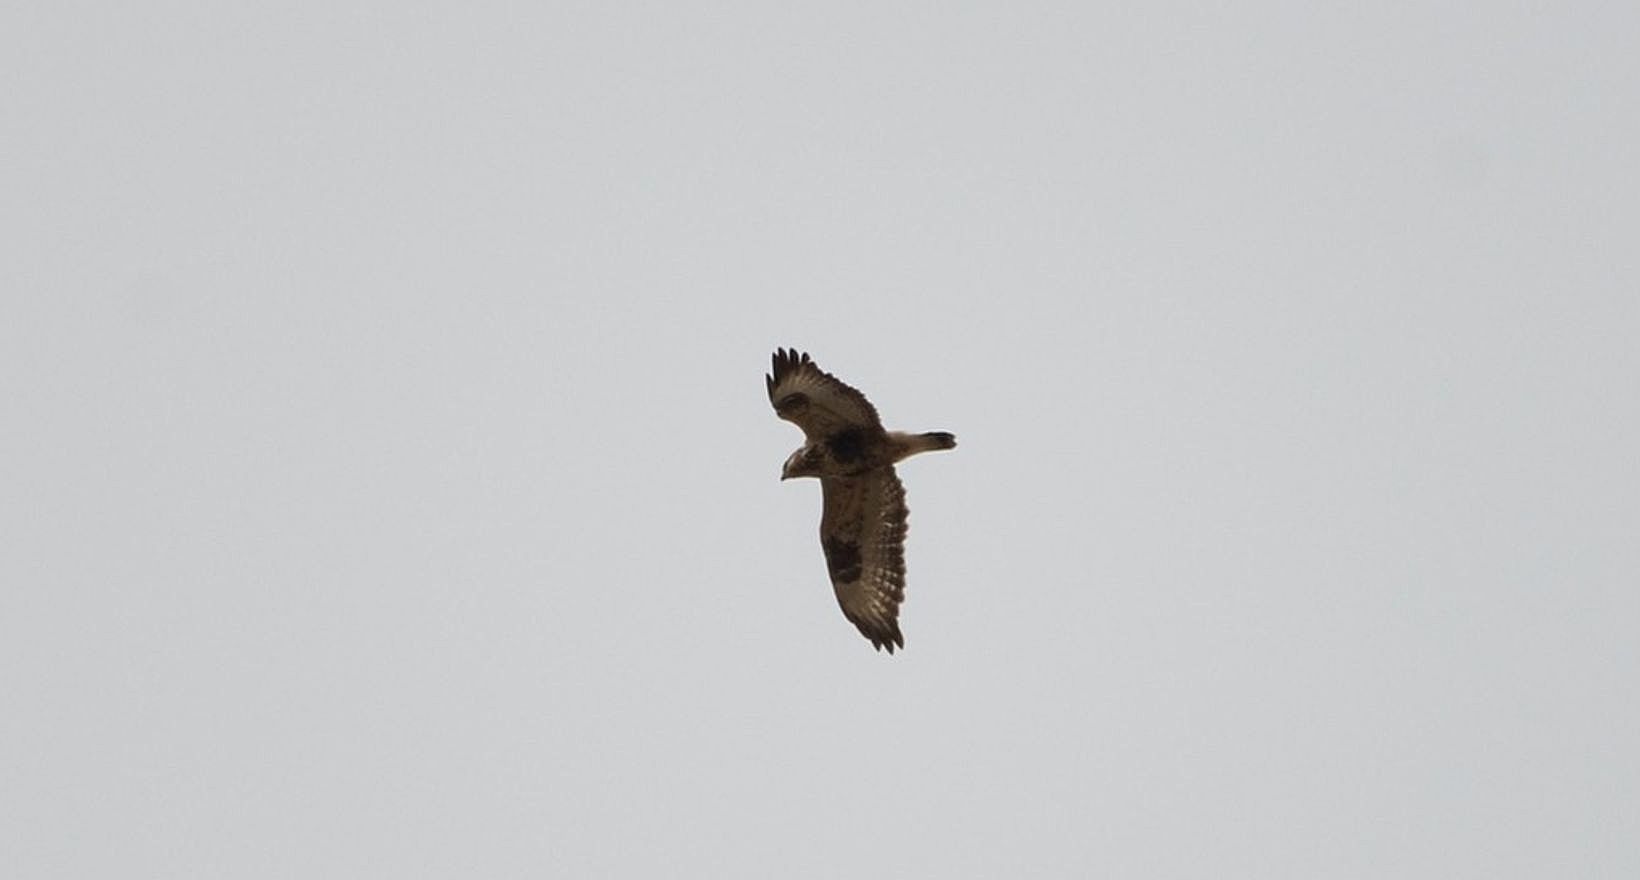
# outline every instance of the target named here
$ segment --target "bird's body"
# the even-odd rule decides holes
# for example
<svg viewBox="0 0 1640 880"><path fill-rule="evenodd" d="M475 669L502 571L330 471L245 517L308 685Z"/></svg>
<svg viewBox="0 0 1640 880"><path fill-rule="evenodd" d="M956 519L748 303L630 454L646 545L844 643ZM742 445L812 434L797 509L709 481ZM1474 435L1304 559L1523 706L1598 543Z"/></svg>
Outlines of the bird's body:
<svg viewBox="0 0 1640 880"><path fill-rule="evenodd" d="M905 644L898 623L898 609L904 594L904 541L907 529L907 511L903 488L893 464L919 452L955 448L955 437L945 431L916 434L885 430L873 406L856 390L819 369L806 354L781 349L773 357L773 371L765 378L770 401L779 417L800 426L807 442L786 460L781 478L816 477L822 482L823 505L820 535L830 577L842 612L878 648L891 652Z"/></svg>

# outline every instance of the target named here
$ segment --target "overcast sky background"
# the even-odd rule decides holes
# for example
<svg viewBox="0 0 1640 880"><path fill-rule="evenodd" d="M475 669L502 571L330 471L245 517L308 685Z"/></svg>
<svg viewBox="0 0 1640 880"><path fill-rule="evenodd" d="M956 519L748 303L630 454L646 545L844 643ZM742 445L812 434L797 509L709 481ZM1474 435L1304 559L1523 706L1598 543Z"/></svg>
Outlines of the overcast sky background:
<svg viewBox="0 0 1640 880"><path fill-rule="evenodd" d="M1639 80L1633 4L1035 4L812 4L216 4L25 4L0 13L1 289L0 518L0 861L14 877L843 877L1634 877L1640 870L1640 471ZM761 377L776 345L798 346L870 396L892 428L955 431L961 448L902 466L911 512L904 653L875 654L835 607L817 539L819 485L776 480L800 434L769 411Z"/></svg>

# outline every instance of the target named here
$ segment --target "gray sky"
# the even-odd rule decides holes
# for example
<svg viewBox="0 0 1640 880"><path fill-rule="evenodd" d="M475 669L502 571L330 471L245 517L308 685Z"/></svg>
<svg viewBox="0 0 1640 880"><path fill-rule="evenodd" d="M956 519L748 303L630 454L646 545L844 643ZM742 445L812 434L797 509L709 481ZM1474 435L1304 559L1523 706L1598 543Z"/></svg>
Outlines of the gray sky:
<svg viewBox="0 0 1640 880"><path fill-rule="evenodd" d="M1640 78L1633 4L1405 4L901 5L329 4L29 4L0 13L0 279L4 553L0 555L0 860L18 877L1002 877L1634 877L1640 868L1638 285ZM776 345L796 345L870 395L892 428L953 430L962 447L902 467L912 513L904 654L875 654L835 608L816 536L818 485L776 481L800 434L770 413L761 376Z"/></svg>

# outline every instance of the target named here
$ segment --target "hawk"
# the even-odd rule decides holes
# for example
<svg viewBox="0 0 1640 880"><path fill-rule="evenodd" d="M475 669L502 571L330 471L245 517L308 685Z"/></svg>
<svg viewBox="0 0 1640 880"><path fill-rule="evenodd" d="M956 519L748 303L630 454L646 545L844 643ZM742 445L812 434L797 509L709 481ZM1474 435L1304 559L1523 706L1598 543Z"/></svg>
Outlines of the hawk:
<svg viewBox="0 0 1640 880"><path fill-rule="evenodd" d="M923 451L952 449L957 445L953 434L947 432L907 433L885 430L874 407L860 392L820 369L807 354L780 348L774 354L772 372L766 376L767 393L778 417L798 425L804 432L806 442L785 461L780 479L816 476L822 484L823 506L819 532L830 579L842 612L878 650L886 649L891 654L905 643L898 624L898 610L904 596L904 547L908 514L904 491L893 464Z"/></svg>

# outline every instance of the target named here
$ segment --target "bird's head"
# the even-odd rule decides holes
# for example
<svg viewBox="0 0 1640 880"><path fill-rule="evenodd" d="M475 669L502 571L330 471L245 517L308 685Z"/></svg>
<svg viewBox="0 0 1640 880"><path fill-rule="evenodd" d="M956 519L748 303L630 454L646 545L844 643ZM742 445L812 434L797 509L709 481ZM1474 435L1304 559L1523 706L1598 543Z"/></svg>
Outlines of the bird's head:
<svg viewBox="0 0 1640 880"><path fill-rule="evenodd" d="M817 477L821 475L819 467L821 451L814 447L806 446L792 453L785 462L782 468L781 477L782 481L795 478L809 476Z"/></svg>

